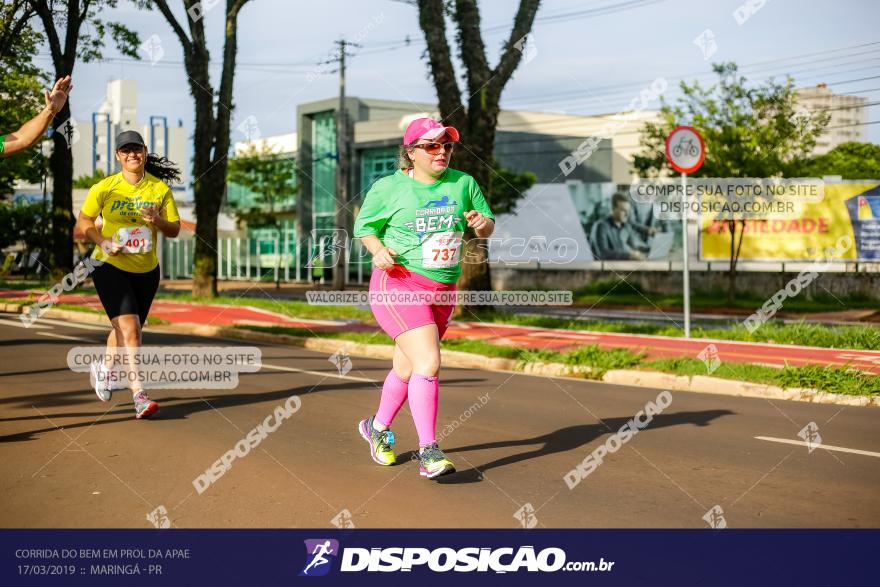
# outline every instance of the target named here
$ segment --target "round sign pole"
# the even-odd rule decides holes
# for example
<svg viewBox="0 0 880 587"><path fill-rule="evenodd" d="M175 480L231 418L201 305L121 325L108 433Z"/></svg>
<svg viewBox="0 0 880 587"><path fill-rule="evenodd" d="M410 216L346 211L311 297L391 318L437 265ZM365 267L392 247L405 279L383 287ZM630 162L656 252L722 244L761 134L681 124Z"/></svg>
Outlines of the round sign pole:
<svg viewBox="0 0 880 587"><path fill-rule="evenodd" d="M687 174L695 172L702 164L705 156L705 146L701 135L695 128L688 126L678 126L671 131L666 140L666 157L671 167L681 173L682 201L682 244L683 266L683 296L684 334L686 338L690 338L691 329L690 302L688 220Z"/></svg>
<svg viewBox="0 0 880 587"><path fill-rule="evenodd" d="M682 193L682 236L683 244L682 248L683 260L683 301L684 323L684 332L685 338L690 338L691 328L689 271L688 220L689 212L687 203L687 173L682 173L681 177Z"/></svg>

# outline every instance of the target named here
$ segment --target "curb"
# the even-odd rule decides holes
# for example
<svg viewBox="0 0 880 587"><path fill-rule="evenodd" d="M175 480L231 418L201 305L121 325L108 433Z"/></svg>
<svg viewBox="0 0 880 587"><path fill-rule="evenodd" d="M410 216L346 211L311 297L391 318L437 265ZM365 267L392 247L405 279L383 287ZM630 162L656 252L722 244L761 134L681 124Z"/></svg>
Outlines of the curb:
<svg viewBox="0 0 880 587"><path fill-rule="evenodd" d="M621 370L608 370L597 382L612 384L734 396L863 407L868 406L880 407L880 396L873 397L836 394L805 388L783 388L777 386L704 376L689 377L653 371ZM179 324L155 326L151 329L214 337L222 337L245 341L284 344L332 354L343 349L349 354L360 357L391 360L394 348L390 345L367 344L337 339L326 339L266 333L233 328L198 325ZM592 371L589 367L573 366L560 363L531 362L525 363L515 360L441 349L442 363L447 366L512 372L545 377L588 378Z"/></svg>
<svg viewBox="0 0 880 587"><path fill-rule="evenodd" d="M102 314L50 308L41 313L40 317L52 318L80 322L103 324L110 327L110 322L106 315ZM0 303L0 313L4 313L25 314L24 310L31 307L23 304Z"/></svg>
<svg viewBox="0 0 880 587"><path fill-rule="evenodd" d="M871 397L829 393L807 388L784 388L776 386L700 375L690 377L654 371L624 370L608 370L599 378L592 377L595 381L610 384L745 397L862 407L880 407L880 396ZM393 346L363 343L338 339L328 339L267 333L228 327L181 323L149 326L148 330L211 337L222 337L245 341L280 344L333 354L340 350L359 357L389 360L393 357ZM516 360L441 349L441 359L445 366L511 372L544 377L589 378L593 371L588 367L574 366L559 363L531 362L526 364ZM110 325L105 315L66 310L47 309L40 316L65 320ZM0 303L0 312L20 314L26 306L14 304Z"/></svg>

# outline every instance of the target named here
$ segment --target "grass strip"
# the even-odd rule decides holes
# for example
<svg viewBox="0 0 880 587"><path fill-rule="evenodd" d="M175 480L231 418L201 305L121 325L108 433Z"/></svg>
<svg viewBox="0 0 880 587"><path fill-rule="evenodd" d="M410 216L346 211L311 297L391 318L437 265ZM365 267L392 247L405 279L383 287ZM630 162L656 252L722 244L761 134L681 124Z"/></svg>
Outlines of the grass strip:
<svg viewBox="0 0 880 587"><path fill-rule="evenodd" d="M589 367L591 371L586 377L600 380L609 369L642 369L687 376L707 375L707 366L700 359L684 358L646 360L644 353L638 353L622 348L603 349L596 345L585 346L568 352L545 350L536 350L504 345L497 345L481 340L452 339L443 341L443 349L468 352L490 357L499 357L517 360L522 365L529 362L558 362L573 366ZM722 363L710 376L754 383L770 384L785 388L800 387L840 394L871 396L880 394L880 378L857 370L840 367L812 365L800 367L788 366L780 369L766 366L735 363ZM392 345L393 341L383 333L366 333L335 332L319 334L321 338L337 339L363 343ZM249 326L238 326L238 329L306 337L315 336L310 330L301 328Z"/></svg>

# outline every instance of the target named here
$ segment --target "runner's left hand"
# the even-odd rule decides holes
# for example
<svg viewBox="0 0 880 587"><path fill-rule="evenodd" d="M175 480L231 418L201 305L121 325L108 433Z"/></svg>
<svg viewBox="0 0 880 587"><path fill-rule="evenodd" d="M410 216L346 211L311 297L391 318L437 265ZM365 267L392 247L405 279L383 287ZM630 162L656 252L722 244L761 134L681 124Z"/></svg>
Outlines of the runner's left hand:
<svg viewBox="0 0 880 587"><path fill-rule="evenodd" d="M71 76L68 75L57 80L51 92L44 90L46 107L56 113L62 109L73 86L71 84Z"/></svg>
<svg viewBox="0 0 880 587"><path fill-rule="evenodd" d="M468 222L468 226L476 231L485 229L488 226L489 220L479 212L475 210L471 210L463 214Z"/></svg>
<svg viewBox="0 0 880 587"><path fill-rule="evenodd" d="M152 224L158 219L159 215L158 209L154 206L150 206L141 210L141 215L143 220L149 224Z"/></svg>

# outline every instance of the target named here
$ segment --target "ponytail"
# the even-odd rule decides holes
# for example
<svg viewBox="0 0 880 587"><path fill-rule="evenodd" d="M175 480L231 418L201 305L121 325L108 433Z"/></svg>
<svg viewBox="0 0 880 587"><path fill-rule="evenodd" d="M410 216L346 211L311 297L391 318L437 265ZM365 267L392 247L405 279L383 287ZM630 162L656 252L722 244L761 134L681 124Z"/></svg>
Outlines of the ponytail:
<svg viewBox="0 0 880 587"><path fill-rule="evenodd" d="M165 157L161 157L153 153L148 153L144 168L146 173L148 173L168 184L173 183L180 183L182 182L180 169L172 162Z"/></svg>

